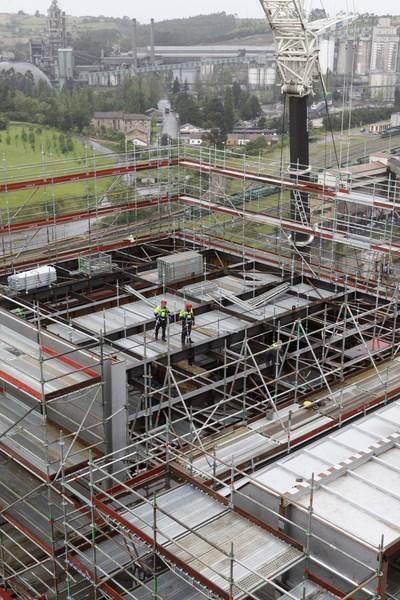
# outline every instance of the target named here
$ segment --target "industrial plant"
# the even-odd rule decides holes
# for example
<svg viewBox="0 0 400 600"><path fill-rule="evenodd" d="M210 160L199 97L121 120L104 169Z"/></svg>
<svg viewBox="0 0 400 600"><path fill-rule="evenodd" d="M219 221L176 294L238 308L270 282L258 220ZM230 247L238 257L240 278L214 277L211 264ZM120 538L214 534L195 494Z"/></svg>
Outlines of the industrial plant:
<svg viewBox="0 0 400 600"><path fill-rule="evenodd" d="M400 224L399 158L393 150L371 157L369 168L326 170L310 164L308 114L318 62L318 42L329 28L355 17L340 16L308 22L299 0L261 0L261 4L273 32L276 62L289 115L289 160L276 162L223 148L168 145L104 154L87 147L86 155L2 169L0 183L0 599L265 600L397 600L400 593L400 324L399 320Z"/></svg>

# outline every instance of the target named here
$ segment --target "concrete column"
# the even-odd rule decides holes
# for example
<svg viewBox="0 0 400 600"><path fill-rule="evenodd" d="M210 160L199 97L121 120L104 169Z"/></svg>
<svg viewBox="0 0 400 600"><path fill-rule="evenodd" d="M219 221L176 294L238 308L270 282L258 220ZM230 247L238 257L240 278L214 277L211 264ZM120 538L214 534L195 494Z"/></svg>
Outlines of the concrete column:
<svg viewBox="0 0 400 600"><path fill-rule="evenodd" d="M114 452L126 446L128 442L127 435L128 430L127 415L127 397L126 374L126 366L124 361L114 360L109 357L105 357L103 364L103 378L104 382L103 387L103 404L105 427L105 447L107 453Z"/></svg>

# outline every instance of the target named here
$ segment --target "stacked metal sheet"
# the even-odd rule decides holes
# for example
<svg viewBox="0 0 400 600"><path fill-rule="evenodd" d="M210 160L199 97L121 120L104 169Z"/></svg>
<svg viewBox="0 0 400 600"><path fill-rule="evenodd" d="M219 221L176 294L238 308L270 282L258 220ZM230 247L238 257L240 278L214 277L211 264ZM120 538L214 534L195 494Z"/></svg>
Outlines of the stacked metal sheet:
<svg viewBox="0 0 400 600"><path fill-rule="evenodd" d="M85 256L81 256L79 259L79 272L89 275L94 275L98 273L104 273L112 271L112 256L103 252Z"/></svg>
<svg viewBox="0 0 400 600"><path fill-rule="evenodd" d="M8 277L8 285L10 289L17 291L27 291L42 287L46 287L57 281L57 275L55 267L47 266L38 267L35 269L13 274Z"/></svg>
<svg viewBox="0 0 400 600"><path fill-rule="evenodd" d="M160 257L157 262L158 268L158 273L159 281L166 284L182 280L200 275L203 273L203 258L200 253L193 251L190 251L163 257Z"/></svg>

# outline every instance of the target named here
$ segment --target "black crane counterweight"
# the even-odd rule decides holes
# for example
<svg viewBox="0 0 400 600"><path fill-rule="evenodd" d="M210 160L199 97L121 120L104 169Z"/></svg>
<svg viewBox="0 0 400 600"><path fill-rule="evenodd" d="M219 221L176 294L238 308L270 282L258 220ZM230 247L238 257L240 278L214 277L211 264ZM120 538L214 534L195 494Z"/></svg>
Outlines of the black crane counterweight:
<svg viewBox="0 0 400 600"><path fill-rule="evenodd" d="M289 130L290 152L290 177L297 180L305 180L309 179L309 146L308 123L308 96L303 96L289 95ZM310 222L310 214L309 197L307 193L291 191L291 219L301 223ZM296 245L303 246L309 240L309 236L299 233L293 234L293 240Z"/></svg>
<svg viewBox="0 0 400 600"><path fill-rule="evenodd" d="M319 52L318 37L323 32L340 22L354 17L350 15L338 15L309 22L304 5L306 0L259 0L264 11L272 32L276 49L277 68L282 81L282 92L289 100L290 176L295 179L304 180L309 179L309 164L308 109L308 98L313 91L313 75L319 73ZM310 211L308 194L303 192L293 192L291 199L291 218L302 224L310 224ZM310 244L313 238L300 233L293 236L293 243L299 248L303 248Z"/></svg>

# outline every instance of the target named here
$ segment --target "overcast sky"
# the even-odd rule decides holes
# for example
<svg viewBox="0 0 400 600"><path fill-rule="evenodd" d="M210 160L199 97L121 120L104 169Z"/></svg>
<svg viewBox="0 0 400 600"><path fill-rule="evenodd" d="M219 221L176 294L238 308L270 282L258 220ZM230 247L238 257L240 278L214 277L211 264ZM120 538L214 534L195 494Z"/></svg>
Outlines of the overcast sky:
<svg viewBox="0 0 400 600"><path fill-rule="evenodd" d="M203 0L201 5L194 0L185 1L181 0L112 0L59 0L59 4L70 15L91 15L124 16L135 17L142 22L148 22L152 16L157 20L179 17L185 17L201 13L205 14L216 12L225 11L230 14L235 12L241 17L261 17L263 13L258 0ZM312 7L324 7L331 15L341 10L355 12L374 12L378 14L400 14L399 0L342 0L312 0ZM47 10L51 0L1 0L0 12L16 12L20 10L31 13L38 9L43 13Z"/></svg>

